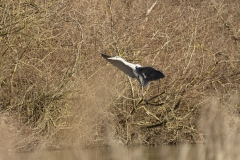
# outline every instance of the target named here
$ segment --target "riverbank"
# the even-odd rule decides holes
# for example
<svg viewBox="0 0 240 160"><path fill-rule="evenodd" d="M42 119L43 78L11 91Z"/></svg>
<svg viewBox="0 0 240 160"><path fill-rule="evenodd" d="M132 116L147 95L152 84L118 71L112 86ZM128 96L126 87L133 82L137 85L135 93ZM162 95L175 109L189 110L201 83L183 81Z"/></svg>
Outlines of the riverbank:
<svg viewBox="0 0 240 160"><path fill-rule="evenodd" d="M223 143L238 140L239 104L240 67L239 42L239 1L198 1L194 2L184 1L90 1L32 1L27 2L17 1L3 1L0 7L0 44L1 48L0 55L0 142L1 150L19 152L43 150L58 150L71 147L78 147L83 148L109 146L115 144L132 145L147 145L152 146L174 144L189 144L219 142ZM118 55L130 62L145 65L150 65L162 71L167 76L159 81L152 82L142 91L137 81L128 77L108 64L100 56L101 51L110 55Z"/></svg>

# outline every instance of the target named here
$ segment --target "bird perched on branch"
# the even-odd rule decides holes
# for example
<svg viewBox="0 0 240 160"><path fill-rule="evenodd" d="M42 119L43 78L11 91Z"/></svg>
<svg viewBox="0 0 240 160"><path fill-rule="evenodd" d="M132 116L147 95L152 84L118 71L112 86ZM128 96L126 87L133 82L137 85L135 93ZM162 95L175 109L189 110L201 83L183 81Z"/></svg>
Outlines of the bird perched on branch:
<svg viewBox="0 0 240 160"><path fill-rule="evenodd" d="M141 85L143 87L147 86L150 81L152 81L160 79L165 77L163 73L151 67L142 67L141 65L137 64L133 64L126 61L122 58L118 56L112 56L114 57L105 54L101 54L103 58L104 58L109 62L115 66L129 76L133 78L137 78L137 79Z"/></svg>

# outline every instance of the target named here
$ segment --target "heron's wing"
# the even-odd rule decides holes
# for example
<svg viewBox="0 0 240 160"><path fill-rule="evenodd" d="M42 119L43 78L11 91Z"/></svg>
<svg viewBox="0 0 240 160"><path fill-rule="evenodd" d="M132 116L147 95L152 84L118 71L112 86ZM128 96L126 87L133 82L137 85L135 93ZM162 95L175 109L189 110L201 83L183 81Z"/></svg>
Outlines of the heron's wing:
<svg viewBox="0 0 240 160"><path fill-rule="evenodd" d="M104 58L109 62L115 66L129 76L133 78L135 78L135 76L132 69L129 65L126 64L129 62L127 62L123 59L117 56L118 57L112 57L105 54L102 54L103 59Z"/></svg>
<svg viewBox="0 0 240 160"><path fill-rule="evenodd" d="M163 73L162 72L155 69L151 67L140 67L138 68L139 70L143 75L146 80L150 81L159 80L157 79L163 78L165 77Z"/></svg>

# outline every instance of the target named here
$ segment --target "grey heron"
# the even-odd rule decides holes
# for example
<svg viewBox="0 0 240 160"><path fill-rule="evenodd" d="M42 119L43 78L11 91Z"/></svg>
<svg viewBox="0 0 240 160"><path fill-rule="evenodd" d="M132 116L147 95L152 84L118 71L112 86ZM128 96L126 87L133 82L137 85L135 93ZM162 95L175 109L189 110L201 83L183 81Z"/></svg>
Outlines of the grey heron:
<svg viewBox="0 0 240 160"><path fill-rule="evenodd" d="M141 85L143 87L147 86L150 81L152 81L160 79L165 77L163 73L162 72L151 67L142 67L141 65L137 64L133 64L126 61L122 58L118 56L112 56L114 57L105 54L101 54L103 58L104 58L109 62L115 66L126 74L130 77L134 78L138 78L137 79Z"/></svg>

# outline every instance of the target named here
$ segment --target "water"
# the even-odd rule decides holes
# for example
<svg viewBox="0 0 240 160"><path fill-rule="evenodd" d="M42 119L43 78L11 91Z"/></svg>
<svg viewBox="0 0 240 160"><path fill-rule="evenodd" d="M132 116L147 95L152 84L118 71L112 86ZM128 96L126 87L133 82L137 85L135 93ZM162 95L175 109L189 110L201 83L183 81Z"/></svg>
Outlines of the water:
<svg viewBox="0 0 240 160"><path fill-rule="evenodd" d="M195 145L188 146L184 145L177 146L167 146L149 147L143 146L137 147L115 146L103 149L90 149L82 150L76 149L56 151L46 151L27 153L0 153L0 160L6 160L4 159L13 160L162 160L160 159L167 160L183 160L181 159L188 160L193 159L197 156L196 147Z"/></svg>

